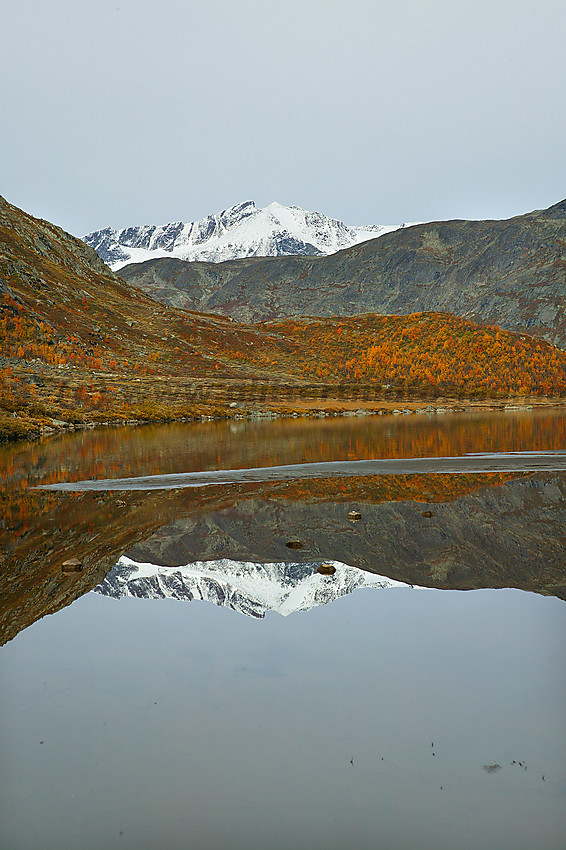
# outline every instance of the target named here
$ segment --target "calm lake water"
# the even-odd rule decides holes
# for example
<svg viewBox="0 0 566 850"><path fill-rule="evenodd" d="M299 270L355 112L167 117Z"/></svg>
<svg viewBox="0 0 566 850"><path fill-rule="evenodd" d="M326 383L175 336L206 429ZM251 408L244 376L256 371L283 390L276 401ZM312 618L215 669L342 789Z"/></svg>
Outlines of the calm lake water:
<svg viewBox="0 0 566 850"><path fill-rule="evenodd" d="M399 475L219 485L180 491L66 493L32 488L34 484L344 460L461 456L468 452L557 451L566 449L566 417L558 412L497 415L223 423L90 432L0 450L0 466L5 484L2 506L3 647L0 651L2 696L0 845L4 848L344 848L564 848L566 832L566 649L566 471ZM62 574L61 561L76 555L84 565L79 575ZM337 572L320 576L317 567L331 560ZM132 560L108 572L125 552Z"/></svg>

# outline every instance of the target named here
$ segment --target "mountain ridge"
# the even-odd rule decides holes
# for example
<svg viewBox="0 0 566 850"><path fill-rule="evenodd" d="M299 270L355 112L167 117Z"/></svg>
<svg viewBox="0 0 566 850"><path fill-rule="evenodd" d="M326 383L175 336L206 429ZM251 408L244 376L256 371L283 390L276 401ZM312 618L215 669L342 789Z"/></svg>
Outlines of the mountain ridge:
<svg viewBox="0 0 566 850"><path fill-rule="evenodd" d="M314 256L325 255L392 231L405 225L373 225L351 226L318 212L304 210L296 206L287 206L274 202L263 208L258 208L253 201L244 201L203 219L192 222L171 222L164 225L129 226L119 229L109 227L86 234L82 240L96 250L100 257L115 271L132 262L141 262L159 257L173 257L185 261L220 262L238 258L293 255Z"/></svg>
<svg viewBox="0 0 566 850"><path fill-rule="evenodd" d="M297 316L351 316L365 313L396 314L437 311L453 313L476 322L501 325L505 329L536 335L566 349L566 199L548 208L503 220L476 221L456 220L418 224L396 230L325 256L290 256L232 260L215 264L184 262L173 258L157 259L120 268L120 277L164 303L228 316L242 322L268 321Z"/></svg>

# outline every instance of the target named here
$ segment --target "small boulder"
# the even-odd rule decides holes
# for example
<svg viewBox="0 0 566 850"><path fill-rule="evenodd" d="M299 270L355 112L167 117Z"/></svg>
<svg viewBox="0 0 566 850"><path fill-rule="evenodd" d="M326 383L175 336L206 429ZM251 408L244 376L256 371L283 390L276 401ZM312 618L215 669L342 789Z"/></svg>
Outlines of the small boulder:
<svg viewBox="0 0 566 850"><path fill-rule="evenodd" d="M81 572L83 568L83 563L79 559L75 558L71 558L63 562L61 569L63 573L70 574Z"/></svg>
<svg viewBox="0 0 566 850"><path fill-rule="evenodd" d="M336 569L333 564L327 563L323 563L325 564L320 564L317 568L317 573L324 575L333 575L336 573Z"/></svg>

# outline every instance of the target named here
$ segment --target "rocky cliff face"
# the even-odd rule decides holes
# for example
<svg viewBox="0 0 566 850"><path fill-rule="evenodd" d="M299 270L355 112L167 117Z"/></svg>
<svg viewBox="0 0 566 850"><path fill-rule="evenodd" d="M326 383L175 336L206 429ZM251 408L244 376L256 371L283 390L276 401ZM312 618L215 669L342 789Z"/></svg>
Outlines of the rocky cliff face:
<svg viewBox="0 0 566 850"><path fill-rule="evenodd" d="M285 206L275 202L262 209L256 208L254 201L247 201L196 222L175 222L163 225L130 226L119 230L107 228L85 235L84 241L96 250L102 259L116 271L129 262L141 262L158 257L175 258L187 261L220 262L237 258L291 255L325 255L394 230L398 226L372 225L354 227L320 213L307 211L295 206Z"/></svg>
<svg viewBox="0 0 566 850"><path fill-rule="evenodd" d="M241 321L259 321L299 315L354 315L367 312L398 314L426 311L444 311L538 336L564 348L566 344L566 200L548 209L502 221L458 221L436 222L403 228L328 256L314 257L303 256L240 260L217 264L186 263L173 259L159 259L121 269L120 277L166 303L229 315Z"/></svg>

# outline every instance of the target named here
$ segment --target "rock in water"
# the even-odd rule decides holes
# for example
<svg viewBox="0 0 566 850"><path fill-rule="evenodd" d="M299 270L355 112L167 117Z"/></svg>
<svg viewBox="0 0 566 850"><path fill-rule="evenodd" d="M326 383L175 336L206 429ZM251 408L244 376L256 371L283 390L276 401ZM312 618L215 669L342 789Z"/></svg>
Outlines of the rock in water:
<svg viewBox="0 0 566 850"><path fill-rule="evenodd" d="M70 574L81 572L83 568L83 563L79 559L75 558L71 558L63 562L61 569L63 573Z"/></svg>

